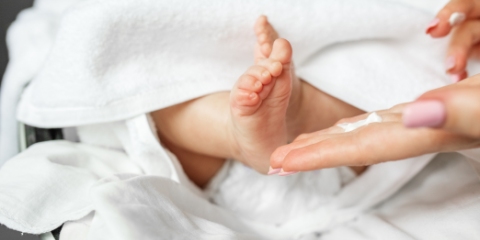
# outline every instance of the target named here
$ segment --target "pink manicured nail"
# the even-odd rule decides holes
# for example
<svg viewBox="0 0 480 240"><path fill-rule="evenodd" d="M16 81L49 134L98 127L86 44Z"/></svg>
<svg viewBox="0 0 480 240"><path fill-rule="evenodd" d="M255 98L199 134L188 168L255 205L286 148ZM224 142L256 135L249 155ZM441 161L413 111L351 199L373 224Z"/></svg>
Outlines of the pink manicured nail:
<svg viewBox="0 0 480 240"><path fill-rule="evenodd" d="M445 66L447 70L447 71L455 67L456 63L456 59L455 56L450 56L446 59Z"/></svg>
<svg viewBox="0 0 480 240"><path fill-rule="evenodd" d="M281 172L281 168L274 169L271 167L269 167L269 172L266 174L271 175L276 174L280 172Z"/></svg>
<svg viewBox="0 0 480 240"><path fill-rule="evenodd" d="M433 27L434 28L440 23L440 19L438 18L436 18L432 20L428 25L426 29L426 34L429 34L432 29L433 31Z"/></svg>
<svg viewBox="0 0 480 240"><path fill-rule="evenodd" d="M298 173L298 171L284 172L282 168L281 171L277 174L280 176L286 176L291 175L297 173Z"/></svg>
<svg viewBox="0 0 480 240"><path fill-rule="evenodd" d="M404 126L408 128L429 127L437 127L441 126L444 122L446 118L446 111L444 106L442 102L435 100L429 100L427 101L420 101L412 103L406 106L403 112L403 122Z"/></svg>
<svg viewBox="0 0 480 240"><path fill-rule="evenodd" d="M453 74L451 75L450 76L450 77L453 83L456 83L462 80L461 77L461 75L459 74Z"/></svg>

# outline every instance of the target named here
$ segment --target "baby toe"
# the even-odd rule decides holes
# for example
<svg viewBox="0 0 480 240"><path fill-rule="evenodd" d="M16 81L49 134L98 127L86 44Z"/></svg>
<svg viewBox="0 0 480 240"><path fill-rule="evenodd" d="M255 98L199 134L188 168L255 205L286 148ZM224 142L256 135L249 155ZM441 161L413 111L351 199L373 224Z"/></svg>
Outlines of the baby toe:
<svg viewBox="0 0 480 240"><path fill-rule="evenodd" d="M257 20L254 26L254 30L258 37L259 33L260 34L265 32L266 27L268 23L268 20L266 16L262 15L257 19Z"/></svg>
<svg viewBox="0 0 480 240"><path fill-rule="evenodd" d="M272 50L272 44L270 43L265 43L261 45L261 51L264 56L269 56L271 54Z"/></svg>
<svg viewBox="0 0 480 240"><path fill-rule="evenodd" d="M262 45L266 43L267 43L267 42L269 38L268 34L266 33L260 33L262 34L258 35L257 40L260 45Z"/></svg>
<svg viewBox="0 0 480 240"><path fill-rule="evenodd" d="M290 44L287 40L281 38L279 39L278 39L274 42L272 52L269 58L281 62L281 64L287 64L291 62L292 54L292 48Z"/></svg>
<svg viewBox="0 0 480 240"><path fill-rule="evenodd" d="M261 66L267 69L270 73L272 77L277 77L282 73L282 69L283 69L282 63L277 60L271 59L273 58L269 58L267 59L263 59L259 61L257 65Z"/></svg>
<svg viewBox="0 0 480 240"><path fill-rule="evenodd" d="M258 65L255 65L251 67L245 72L245 76L246 75L253 77L258 81L259 81L264 85L271 83L272 77L268 69L262 66Z"/></svg>
<svg viewBox="0 0 480 240"><path fill-rule="evenodd" d="M240 110L241 111L245 111L245 107L249 107L257 105L259 103L260 99L257 93L242 89L237 89L233 92L232 97L232 107Z"/></svg>
<svg viewBox="0 0 480 240"><path fill-rule="evenodd" d="M244 74L239 79L237 83L237 88L253 92L259 92L262 90L263 86L263 84L253 76Z"/></svg>

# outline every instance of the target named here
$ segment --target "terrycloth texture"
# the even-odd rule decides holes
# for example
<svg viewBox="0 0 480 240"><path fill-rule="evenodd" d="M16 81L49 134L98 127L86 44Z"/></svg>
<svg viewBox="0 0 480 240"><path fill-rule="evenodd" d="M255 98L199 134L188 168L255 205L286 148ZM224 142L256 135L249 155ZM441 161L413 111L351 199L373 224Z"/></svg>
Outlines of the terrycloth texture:
<svg viewBox="0 0 480 240"><path fill-rule="evenodd" d="M411 100L426 90L448 84L450 80L444 75L443 62L446 40L434 40L423 33L423 27L430 19L432 15L416 9L385 1L287 1L280 3L271 0L234 2L216 1L193 2L187 1L172 4L167 1L156 1L109 0L100 2L86 1L77 5L64 17L57 36L57 40L44 67L25 92L17 114L21 121L43 127L79 125L123 119L164 107L216 91L229 90L237 79L253 62L252 55L255 39L252 28L257 17L262 13L267 15L282 37L286 38L293 44L295 60L299 75L314 85L365 110L372 110L389 107L397 103Z"/></svg>
<svg viewBox="0 0 480 240"><path fill-rule="evenodd" d="M0 165L19 152L18 130L16 116L17 106L24 88L38 73L45 61L54 42L61 18L62 12L74 3L82 0L35 0L33 7L21 12L14 23L10 26L7 36L7 41L9 56L9 63L2 82L0 108Z"/></svg>

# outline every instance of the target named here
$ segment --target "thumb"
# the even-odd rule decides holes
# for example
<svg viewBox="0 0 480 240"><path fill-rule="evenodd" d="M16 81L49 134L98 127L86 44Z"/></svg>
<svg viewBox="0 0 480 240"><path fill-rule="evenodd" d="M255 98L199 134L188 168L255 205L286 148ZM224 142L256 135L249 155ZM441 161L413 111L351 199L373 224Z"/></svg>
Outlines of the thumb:
<svg viewBox="0 0 480 240"><path fill-rule="evenodd" d="M406 127L411 128L424 127L439 128L456 132L468 136L476 138L480 138L480 86L474 86L455 84L447 87L430 91L424 94L414 102L406 106L403 111L403 122Z"/></svg>

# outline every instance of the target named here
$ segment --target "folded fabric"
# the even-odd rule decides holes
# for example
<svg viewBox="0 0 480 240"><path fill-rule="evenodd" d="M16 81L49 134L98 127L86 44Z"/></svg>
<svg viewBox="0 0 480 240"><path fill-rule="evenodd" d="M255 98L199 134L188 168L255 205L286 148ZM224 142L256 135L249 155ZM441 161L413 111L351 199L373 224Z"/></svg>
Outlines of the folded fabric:
<svg viewBox="0 0 480 240"><path fill-rule="evenodd" d="M302 173L286 177L264 176L239 163L228 163L211 183L208 191L203 192L191 183L185 175L175 156L162 147L155 135L155 130L148 120L147 114L129 120L103 124L103 133L82 129L80 136L84 143L73 143L65 141L53 141L34 145L5 164L0 170L0 222L18 231L37 234L52 230L67 221L79 220L94 212L87 234L89 239L136 239L140 236L157 236L161 232L165 235L164 239L208 239L216 235L220 239L292 239L318 232L326 232L350 222L392 196L430 161L433 155L428 155L412 159L373 166L360 177L354 180L351 172L343 168L331 169ZM121 150L91 145L85 135L107 135L102 137L110 142L120 141Z"/></svg>
<svg viewBox="0 0 480 240"><path fill-rule="evenodd" d="M271 0L231 2L219 1L178 1L173 5L169 1L133 0L108 0L104 1L84 1L74 6L62 20L55 43L44 66L24 92L18 110L18 119L32 125L44 127L72 126L120 120L155 110L218 91L229 91L237 79L253 62L252 54L255 38L252 28L257 17L261 14L267 15L279 34L292 42L297 73L303 79L326 92L362 109L369 111L390 107L395 104L412 100L424 91L445 85L450 82L443 69L443 61L447 43L446 39L435 40L424 34L423 28L433 16L423 11L393 2L370 0L283 1L279 3Z"/></svg>
<svg viewBox="0 0 480 240"><path fill-rule="evenodd" d="M437 220L436 211L428 211L423 203L441 201L433 206L442 209L441 214L455 213L455 222L442 217L442 227L478 217L478 177L460 155L441 160L442 164L429 163L435 154L372 166L356 180L347 181L345 169L330 169L294 175L285 178L262 176L239 164L227 165L207 192L203 192L190 182L173 154L161 145L147 113L210 93L230 90L236 80L253 62L252 52L255 39L252 28L254 22L261 13L267 15L279 34L292 42L297 73L301 78L329 94L367 111L387 108L395 104L412 100L424 91L450 83L442 68L447 39L433 40L423 34L423 28L433 17L431 12L392 1L368 0L280 1L195 1L119 0L89 1L78 2L63 16L46 61L36 61L26 76L18 75L23 61L18 61L6 78L14 92L3 99L17 99L23 85L34 77L21 97L17 114L20 121L39 127L78 127L81 144L62 141L38 144L7 162L0 170L0 222L16 230L29 233L40 233L52 230L64 222L82 219L93 212L87 235L89 239L269 239L291 239L327 237L331 239L362 238L385 236L398 239L438 237L429 220ZM16 127L14 122L3 123L3 119L17 108L2 101L2 127L1 149L8 149L0 161L8 160L15 152L14 144L7 144ZM448 228L436 230L456 239L467 239L476 234L471 225L462 225L465 235L461 235ZM421 232L422 223L429 226L429 234ZM479 71L478 65L471 64L470 74ZM414 177L428 165L426 174ZM43 2L51 7L55 4L52 0ZM449 188L444 176L454 183ZM414 216L419 221L409 221L409 216ZM412 179L417 179L415 185L408 185ZM280 196L283 201L271 201Z"/></svg>

